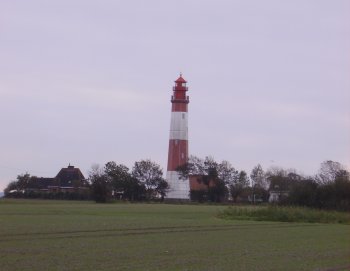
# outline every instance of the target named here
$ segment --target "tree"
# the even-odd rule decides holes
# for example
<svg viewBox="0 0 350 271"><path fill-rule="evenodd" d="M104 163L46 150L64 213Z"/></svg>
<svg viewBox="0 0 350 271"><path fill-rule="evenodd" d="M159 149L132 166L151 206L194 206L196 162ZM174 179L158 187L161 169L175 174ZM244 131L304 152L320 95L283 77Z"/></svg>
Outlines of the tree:
<svg viewBox="0 0 350 271"><path fill-rule="evenodd" d="M5 197L10 197L13 192L18 192L18 190L17 181L11 181L4 190Z"/></svg>
<svg viewBox="0 0 350 271"><path fill-rule="evenodd" d="M315 180L308 178L304 179L302 179L295 181L291 187L287 200L287 203L293 205L305 206L312 207L317 207L317 191L318 185L315 181Z"/></svg>
<svg viewBox="0 0 350 271"><path fill-rule="evenodd" d="M166 195L166 194L170 188L170 187L168 183L165 179L161 179L163 180L160 180L155 188L155 190L160 196L162 201L163 201Z"/></svg>
<svg viewBox="0 0 350 271"><path fill-rule="evenodd" d="M105 164L104 171L107 175L113 187L116 191L122 191L124 188L124 183L128 181L131 176L129 172L129 168L126 166L122 164L117 165L114 161L112 161Z"/></svg>
<svg viewBox="0 0 350 271"><path fill-rule="evenodd" d="M108 202L111 198L112 194L112 189L111 182L107 175L98 165L94 165L91 170L89 174L89 180L91 184L92 192L94 200L98 203L104 203Z"/></svg>
<svg viewBox="0 0 350 271"><path fill-rule="evenodd" d="M219 165L218 163L218 176L221 181L218 186L221 187L222 195L226 195L226 194L230 193L232 198L232 191L233 187L235 187L239 178L240 173L227 161L223 160ZM240 196L243 192L243 190L238 193ZM223 183L225 186L225 191L223 185ZM238 195L237 196L235 199L237 199Z"/></svg>
<svg viewBox="0 0 350 271"><path fill-rule="evenodd" d="M215 195L217 191L215 189L211 189L210 187L210 183L213 182L214 186L217 186L221 180L219 179L218 172L218 165L216 161L211 157L206 157L203 161L203 165L198 165L198 167L202 169L202 174L200 175L203 183L208 186L207 187L208 191L208 195L211 201L217 201L219 197L219 195Z"/></svg>
<svg viewBox="0 0 350 271"><path fill-rule="evenodd" d="M265 173L265 175L269 183L269 178L272 176L277 176L284 177L288 175L288 171L285 169L280 167L274 166L275 167L270 167ZM294 172L294 170L289 170L292 171ZM269 185L270 186L271 186L270 182Z"/></svg>
<svg viewBox="0 0 350 271"><path fill-rule="evenodd" d="M239 173L229 162L224 160L219 164L218 165L218 177L227 185L234 183L235 181L238 177Z"/></svg>
<svg viewBox="0 0 350 271"><path fill-rule="evenodd" d="M251 184L252 200L254 204L257 198L264 200L262 201L267 201L268 197L268 193L267 188L268 190L268 184L266 176L260 164L259 164L253 168L250 175Z"/></svg>
<svg viewBox="0 0 350 271"><path fill-rule="evenodd" d="M146 190L144 184L143 184L129 172L129 168L122 164L117 164L113 161L106 163L104 170L112 186L112 191L113 189L114 196L118 194L124 199L132 201L145 199L145 192Z"/></svg>
<svg viewBox="0 0 350 271"><path fill-rule="evenodd" d="M35 181L36 177L32 176L28 173L24 173L24 174L17 175L17 177L15 181L11 181L5 189L4 192L5 192L5 196L10 197L10 196L17 197L26 197L26 191L27 193L30 188L37 188L38 185Z"/></svg>
<svg viewBox="0 0 350 271"><path fill-rule="evenodd" d="M177 168L180 178L185 179L189 178L189 176L197 176L197 180L202 183L207 187L206 191L190 191L191 199L196 200L202 201L206 198L211 201L216 202L222 201L226 197L227 191L226 184L232 179L230 179L235 170L227 161L224 161L220 164L216 162L213 158L208 156L203 159L199 158L191 155L187 163Z"/></svg>
<svg viewBox="0 0 350 271"><path fill-rule="evenodd" d="M329 182L319 184L317 191L317 203L319 208L323 208L340 210L345 211L350 211L350 181L349 172L345 170L340 170L335 178L333 182L327 181Z"/></svg>
<svg viewBox="0 0 350 271"><path fill-rule="evenodd" d="M158 193L163 199L169 187L167 183L163 177L163 172L159 165L148 159L146 160L142 160L134 164L132 171L132 176L145 186L147 199L151 199L157 196Z"/></svg>
<svg viewBox="0 0 350 271"><path fill-rule="evenodd" d="M350 181L349 172L345 170L341 170L337 175L335 180L334 182L334 186L336 202L336 209L346 211L350 211Z"/></svg>
<svg viewBox="0 0 350 271"><path fill-rule="evenodd" d="M31 182L31 177L29 173L24 173L26 174L18 175L17 178L17 190L19 191L23 191L23 193L25 189L28 188Z"/></svg>
<svg viewBox="0 0 350 271"><path fill-rule="evenodd" d="M267 189L268 187L267 179L266 178L265 173L260 164L259 164L253 168L250 175L251 185L252 187L259 188Z"/></svg>
<svg viewBox="0 0 350 271"><path fill-rule="evenodd" d="M232 198L234 202L237 202L237 198L242 195L246 188L247 189L249 185L249 179L246 172L244 171L240 171L236 178L233 181L230 185L229 187Z"/></svg>
<svg viewBox="0 0 350 271"><path fill-rule="evenodd" d="M322 162L318 173L316 176L316 181L321 184L327 184L331 183L335 181L337 177L342 176L346 171L344 167L339 162L335 162L331 160L327 160L327 161Z"/></svg>
<svg viewBox="0 0 350 271"><path fill-rule="evenodd" d="M176 169L179 175L180 179L184 179L184 180L188 179L190 175L195 175L200 176L204 174L205 172L204 163L203 159L199 158L195 156L191 155L186 163L177 167L177 169Z"/></svg>

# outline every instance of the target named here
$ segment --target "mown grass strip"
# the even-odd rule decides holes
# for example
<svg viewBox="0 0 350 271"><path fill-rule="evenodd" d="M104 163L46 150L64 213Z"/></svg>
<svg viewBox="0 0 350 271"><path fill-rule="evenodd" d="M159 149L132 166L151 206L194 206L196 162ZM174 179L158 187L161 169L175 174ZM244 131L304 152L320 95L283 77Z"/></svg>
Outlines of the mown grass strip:
<svg viewBox="0 0 350 271"><path fill-rule="evenodd" d="M224 219L235 220L243 220L266 221L293 222L320 223L343 224L350 224L350 214L342 212L333 211L319 210L309 208L299 207L289 207L271 206L266 207L251 208L247 207L230 207L219 213L219 217Z"/></svg>

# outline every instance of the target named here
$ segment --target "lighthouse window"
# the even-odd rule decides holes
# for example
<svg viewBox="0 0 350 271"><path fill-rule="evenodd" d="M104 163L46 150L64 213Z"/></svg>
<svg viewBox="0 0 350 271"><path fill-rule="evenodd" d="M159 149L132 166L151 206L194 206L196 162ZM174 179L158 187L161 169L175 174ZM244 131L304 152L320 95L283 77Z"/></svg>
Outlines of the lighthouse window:
<svg viewBox="0 0 350 271"><path fill-rule="evenodd" d="M182 113L182 119L185 119L185 113Z"/></svg>

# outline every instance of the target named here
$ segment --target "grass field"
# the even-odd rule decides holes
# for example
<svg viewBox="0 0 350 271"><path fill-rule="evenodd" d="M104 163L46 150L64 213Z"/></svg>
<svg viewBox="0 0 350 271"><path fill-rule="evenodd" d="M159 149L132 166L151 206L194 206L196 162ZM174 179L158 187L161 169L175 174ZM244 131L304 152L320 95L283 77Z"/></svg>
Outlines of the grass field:
<svg viewBox="0 0 350 271"><path fill-rule="evenodd" d="M0 270L155 270L308 270L350 270L350 225L243 221L226 220L218 218L217 214L227 207L221 206L152 204L98 204L86 202L49 201L27 200L0 200Z"/></svg>

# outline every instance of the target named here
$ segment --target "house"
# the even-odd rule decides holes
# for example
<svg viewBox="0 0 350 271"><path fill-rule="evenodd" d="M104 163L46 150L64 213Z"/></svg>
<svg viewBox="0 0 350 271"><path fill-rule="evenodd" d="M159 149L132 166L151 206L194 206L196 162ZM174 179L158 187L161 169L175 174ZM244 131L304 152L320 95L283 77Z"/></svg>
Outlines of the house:
<svg viewBox="0 0 350 271"><path fill-rule="evenodd" d="M270 190L269 193L269 202L272 203L276 202L276 203L281 201L289 195L289 191L285 190Z"/></svg>
<svg viewBox="0 0 350 271"><path fill-rule="evenodd" d="M206 201L221 202L226 200L226 193L227 189L224 184L220 186L221 182L215 182L215 181L211 179L212 180L205 179L205 176L197 175L190 175L189 177L190 191L190 199L194 201L198 201L201 202Z"/></svg>
<svg viewBox="0 0 350 271"><path fill-rule="evenodd" d="M209 181L209 184L204 183L202 179L203 179L203 176L199 175L191 175L189 176L190 190L193 191L208 191L208 187L211 188L211 187L215 187L215 182L212 180Z"/></svg>
<svg viewBox="0 0 350 271"><path fill-rule="evenodd" d="M79 168L75 168L75 167L69 164L67 168L62 168L56 176L55 179L58 180L60 191L65 192L74 192L78 190L76 189L80 190L84 188L86 189L87 183L86 179L82 173Z"/></svg>
<svg viewBox="0 0 350 271"><path fill-rule="evenodd" d="M287 176L283 176L278 175L269 177L270 184L269 193L269 200L267 200L271 203L276 202L280 202L287 198L295 180L294 180Z"/></svg>
<svg viewBox="0 0 350 271"><path fill-rule="evenodd" d="M26 189L27 193L31 191L36 192L59 193L57 192L74 193L72 192L80 193L88 190L88 185L87 181L82 173L79 168L77 168L69 164L67 168L62 168L54 178L32 177L30 184Z"/></svg>

